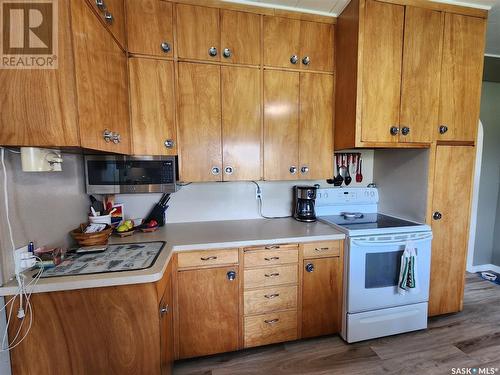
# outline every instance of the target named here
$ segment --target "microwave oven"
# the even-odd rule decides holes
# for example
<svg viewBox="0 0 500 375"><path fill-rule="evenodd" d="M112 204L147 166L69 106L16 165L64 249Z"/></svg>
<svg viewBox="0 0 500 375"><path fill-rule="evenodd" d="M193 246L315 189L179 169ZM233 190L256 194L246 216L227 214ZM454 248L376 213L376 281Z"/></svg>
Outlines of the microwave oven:
<svg viewBox="0 0 500 375"><path fill-rule="evenodd" d="M172 193L176 191L177 169L177 160L175 156L134 156L112 155L86 155L84 158L86 178L86 190L88 194L114 194L145 193Z"/></svg>

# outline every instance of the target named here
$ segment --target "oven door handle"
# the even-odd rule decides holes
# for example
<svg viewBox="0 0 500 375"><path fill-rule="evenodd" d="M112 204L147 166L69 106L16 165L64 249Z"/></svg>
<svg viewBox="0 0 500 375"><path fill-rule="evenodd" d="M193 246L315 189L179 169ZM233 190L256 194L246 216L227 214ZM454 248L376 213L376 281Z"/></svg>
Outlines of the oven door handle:
<svg viewBox="0 0 500 375"><path fill-rule="evenodd" d="M415 244L431 240L433 237L431 233L423 237L403 239L385 240L372 240L368 238L351 239L353 245L358 246L376 246L397 245L404 246L408 242Z"/></svg>

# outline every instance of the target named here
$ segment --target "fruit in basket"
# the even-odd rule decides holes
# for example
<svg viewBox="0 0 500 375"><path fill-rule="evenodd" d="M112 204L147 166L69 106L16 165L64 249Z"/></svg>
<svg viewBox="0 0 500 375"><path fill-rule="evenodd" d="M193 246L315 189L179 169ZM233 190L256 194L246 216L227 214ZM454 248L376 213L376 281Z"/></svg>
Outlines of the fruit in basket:
<svg viewBox="0 0 500 375"><path fill-rule="evenodd" d="M127 226L129 230L133 229L134 225L134 222L131 220L127 220L122 224Z"/></svg>
<svg viewBox="0 0 500 375"><path fill-rule="evenodd" d="M158 226L158 222L157 221L153 219L154 220L150 220L147 224L148 229L149 228L153 228L157 226Z"/></svg>
<svg viewBox="0 0 500 375"><path fill-rule="evenodd" d="M129 231L130 229L128 225L124 224L123 224L119 226L118 226L116 230L120 233Z"/></svg>

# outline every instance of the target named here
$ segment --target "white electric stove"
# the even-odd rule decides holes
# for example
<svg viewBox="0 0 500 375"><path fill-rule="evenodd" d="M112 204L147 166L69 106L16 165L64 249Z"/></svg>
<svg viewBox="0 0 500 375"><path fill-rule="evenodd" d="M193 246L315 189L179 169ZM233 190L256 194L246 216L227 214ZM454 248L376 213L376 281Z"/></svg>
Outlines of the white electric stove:
<svg viewBox="0 0 500 375"><path fill-rule="evenodd" d="M319 220L335 227L346 234L344 281L344 293L343 322L341 336L348 342L354 342L416 330L427 328L427 307L428 303L432 236L431 228L427 225L388 215L378 212L379 195L377 188L325 188L317 190L316 207L316 214ZM417 252L417 289L405 295L400 295L397 290L402 254L407 243L411 243Z"/></svg>

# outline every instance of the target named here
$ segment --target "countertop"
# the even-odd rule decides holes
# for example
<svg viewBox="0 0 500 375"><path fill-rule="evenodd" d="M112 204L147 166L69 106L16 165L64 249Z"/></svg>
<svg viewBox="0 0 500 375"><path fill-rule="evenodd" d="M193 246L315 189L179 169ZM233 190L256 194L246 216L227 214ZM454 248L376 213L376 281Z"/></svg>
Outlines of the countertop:
<svg viewBox="0 0 500 375"><path fill-rule="evenodd" d="M303 223L290 219L256 219L252 220L244 220L200 222L169 224L152 233L136 233L132 236L121 238L112 236L109 240L111 244L149 242L154 241L166 241L166 245L152 267L143 270L75 276L42 278L33 289L33 293L69 290L155 282L161 279L174 252L184 251L229 248L286 243L295 243L344 239L345 235L329 225L320 222L310 223ZM16 293L18 289L16 281L9 281L0 290L0 296L12 295ZM35 271L28 271L26 282L30 282Z"/></svg>

